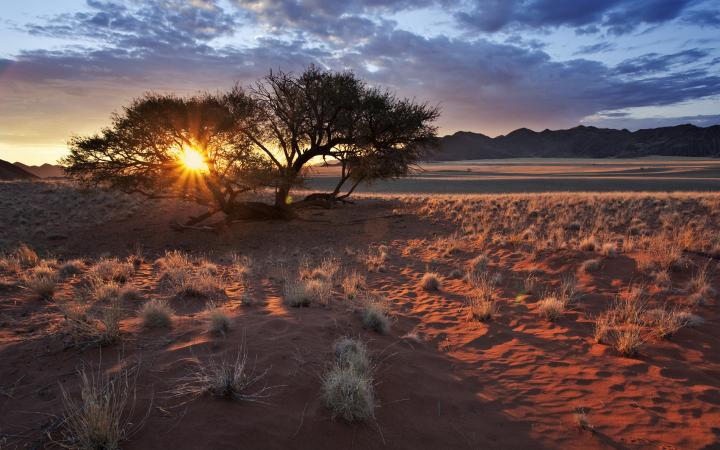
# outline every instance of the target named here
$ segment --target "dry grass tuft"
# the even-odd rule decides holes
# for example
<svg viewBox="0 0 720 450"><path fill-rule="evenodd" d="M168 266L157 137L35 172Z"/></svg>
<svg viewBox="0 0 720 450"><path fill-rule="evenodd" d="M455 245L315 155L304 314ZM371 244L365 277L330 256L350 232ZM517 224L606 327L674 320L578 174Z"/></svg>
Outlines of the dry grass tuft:
<svg viewBox="0 0 720 450"><path fill-rule="evenodd" d="M468 273L468 280L473 287L472 293L467 299L467 303L470 311L470 315L474 320L485 321L490 320L498 311L498 304L495 298L495 292L498 278L489 274L487 271L482 273Z"/></svg>
<svg viewBox="0 0 720 450"><path fill-rule="evenodd" d="M46 265L37 265L31 270L29 274L23 277L23 282L28 289L37 297L47 299L52 298L57 288L58 276L57 271Z"/></svg>
<svg viewBox="0 0 720 450"><path fill-rule="evenodd" d="M74 259L65 262L59 266L59 273L62 278L67 278L74 275L78 275L82 273L86 269L86 265L84 261L80 259Z"/></svg>
<svg viewBox="0 0 720 450"><path fill-rule="evenodd" d="M440 290L442 284L442 280L440 275L435 272L426 272L423 276L420 281L420 286L426 291L436 291Z"/></svg>
<svg viewBox="0 0 720 450"><path fill-rule="evenodd" d="M220 307L213 302L209 302L206 307L206 310L208 322L208 332L215 335L224 336L232 329L232 320L228 314Z"/></svg>
<svg viewBox="0 0 720 450"><path fill-rule="evenodd" d="M600 269L601 263L601 259L591 259L583 262L580 267L580 272L587 274L595 272Z"/></svg>
<svg viewBox="0 0 720 450"><path fill-rule="evenodd" d="M387 334L391 328L390 320L387 314L389 310L386 299L379 297L372 298L368 297L363 303L362 309L361 311L363 327L377 332L381 334Z"/></svg>
<svg viewBox="0 0 720 450"><path fill-rule="evenodd" d="M538 310L541 317L547 320L554 321L563 315L567 304L560 298L553 295L542 297L542 299L538 302Z"/></svg>
<svg viewBox="0 0 720 450"><path fill-rule="evenodd" d="M126 262L122 262L115 258L111 259L104 258L94 264L88 271L89 276L106 282L111 281L119 283L125 283L133 276L135 269L131 263Z"/></svg>
<svg viewBox="0 0 720 450"><path fill-rule="evenodd" d="M629 357L637 355L644 344L645 340L643 336L643 331L642 326L635 324L628 324L621 328L616 328L614 332L614 347L621 355Z"/></svg>
<svg viewBox="0 0 720 450"><path fill-rule="evenodd" d="M322 379L323 398L326 405L331 411L333 418L339 417L348 422L356 422L371 419L374 415L375 403L373 382L370 363L365 345L359 341L348 338L343 338L335 344L335 362Z"/></svg>
<svg viewBox="0 0 720 450"><path fill-rule="evenodd" d="M259 386L266 376L268 371L257 372L254 366L249 365L247 348L243 339L235 358L211 359L205 362L196 361L196 365L187 376L176 380L175 386L169 393L174 397L188 397L192 400L206 394L214 397L251 402L262 402L269 397L272 388L264 384Z"/></svg>
<svg viewBox="0 0 720 450"><path fill-rule="evenodd" d="M139 312L142 324L146 328L157 328L170 327L172 324L172 317L174 313L173 309L168 304L165 300L154 299L144 303Z"/></svg>
<svg viewBox="0 0 720 450"><path fill-rule="evenodd" d="M605 313L596 317L594 323L593 335L596 342L602 344L608 344L611 331L615 325L615 319L611 313Z"/></svg>
<svg viewBox="0 0 720 450"><path fill-rule="evenodd" d="M350 300L355 299L358 295L358 294L366 289L366 281L365 277L354 271L344 277L341 284L346 298Z"/></svg>
<svg viewBox="0 0 720 450"><path fill-rule="evenodd" d="M116 376L112 377L100 371L96 373L82 369L78 373L80 380L80 398L75 398L60 384L65 413L61 426L62 440L60 444L67 448L86 450L95 450L99 449L114 450L119 448L119 444L141 428L143 421L132 423L135 404L135 378L130 369L123 368Z"/></svg>

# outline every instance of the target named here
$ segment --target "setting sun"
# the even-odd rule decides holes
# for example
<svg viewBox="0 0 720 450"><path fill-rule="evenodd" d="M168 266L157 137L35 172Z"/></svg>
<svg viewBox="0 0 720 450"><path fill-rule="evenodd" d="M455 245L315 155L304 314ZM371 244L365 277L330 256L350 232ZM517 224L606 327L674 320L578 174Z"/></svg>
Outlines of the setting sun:
<svg viewBox="0 0 720 450"><path fill-rule="evenodd" d="M180 154L179 158L182 163L188 170L197 171L207 171L208 167L206 162L205 157L201 152L195 149L191 148L185 148L181 154Z"/></svg>

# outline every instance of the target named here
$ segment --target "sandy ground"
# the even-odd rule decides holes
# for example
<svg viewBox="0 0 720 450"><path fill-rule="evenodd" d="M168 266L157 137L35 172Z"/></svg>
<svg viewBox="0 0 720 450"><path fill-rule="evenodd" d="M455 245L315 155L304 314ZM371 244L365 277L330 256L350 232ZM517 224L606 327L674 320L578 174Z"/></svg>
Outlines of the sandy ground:
<svg viewBox="0 0 720 450"><path fill-rule="evenodd" d="M77 369L83 365L113 372L121 360L139 362L134 420L144 425L120 447L131 449L263 448L520 449L720 449L720 333L716 298L691 306L686 286L695 269L710 264L711 286L720 287L716 261L690 252L681 267L670 272L672 288L662 288L637 267L646 250L638 249L608 255L570 247L532 251L512 240L481 241L476 234L455 239L464 226L456 217L466 211L492 211L490 198L455 200L450 196L445 204L419 199L363 198L356 204L329 210L309 210L297 221L236 224L221 233L169 231L168 223L193 211L186 205L158 204L153 208L127 199L134 212L87 224L74 222L59 237L15 224L6 245L22 240L37 249L41 256L57 258L115 256L125 258L141 245L145 259L128 282L142 294L125 305L121 343L105 347L72 345L64 332L59 303L73 300L84 274L63 280L52 300L39 299L26 289L18 276L5 270L0 278L0 448L52 448L63 406L60 386L78 396ZM700 326L683 328L669 339L648 339L638 356L626 357L593 339L593 319L626 287L640 280L647 286L653 304L671 304L691 309L705 320ZM354 303L346 300L337 281L329 304L294 309L283 304L279 265L296 263L302 256L315 263L332 254L340 261L341 271L357 270L367 277L368 290L387 298L393 327L385 336L363 328ZM230 252L246 256L253 262L245 285L227 277L221 307L232 319L232 330L222 338L206 333L205 300L170 296L160 288L153 260L172 248L207 257L226 269ZM321 378L333 357L332 343L341 336L358 337L367 342L373 363L377 404L374 420L353 425L332 418L321 397ZM275 388L265 404L202 397L184 403L167 395L196 359L203 361L232 354L245 341L254 366L268 371L267 384ZM452 273L480 254L487 255L489 268L502 276L496 292L500 312L489 322L470 320L466 300L472 290L466 280ZM648 211L644 234L652 238L661 234L665 212L687 222L701 211L709 220L703 231L718 233L718 198L683 195L677 202L646 200L656 208ZM555 322L542 319L537 312L541 293L556 288L567 274L577 274L577 301ZM135 313L145 301L166 298L177 312L171 329L143 330ZM387 245L387 257L382 272L370 272L358 255L380 245ZM425 291L419 281L427 270L439 272L443 281L439 291ZM525 275L537 273L541 287L520 296ZM30 197L33 207L41 210L56 197L47 193ZM578 269L589 258L600 259L600 269L588 274ZM594 432L577 427L577 410L585 411ZM560 209L537 217L538 225L556 223ZM586 201L602 206L605 197ZM250 295L251 306L241 300Z"/></svg>

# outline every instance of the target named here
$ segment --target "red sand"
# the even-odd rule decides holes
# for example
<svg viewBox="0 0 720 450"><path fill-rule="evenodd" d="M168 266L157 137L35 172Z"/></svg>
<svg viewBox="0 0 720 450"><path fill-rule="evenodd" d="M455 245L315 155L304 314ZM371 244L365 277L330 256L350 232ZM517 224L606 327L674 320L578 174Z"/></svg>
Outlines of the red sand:
<svg viewBox="0 0 720 450"><path fill-rule="evenodd" d="M133 313L143 299L128 305L128 319L123 322L124 343L110 348L68 348L57 331L61 318L52 301L34 299L8 276L1 277L0 298L0 448L20 448L47 445L44 433L63 409L58 383L77 394L76 369L83 363L113 367L120 356L141 361L135 419L140 420L152 401L145 426L121 447L131 449L311 448L316 449L358 448L425 449L435 448L548 449L642 448L683 449L720 448L720 334L716 305L699 307L705 323L697 328L685 328L669 340L649 343L637 358L620 357L611 347L593 343L591 316L602 310L622 286L637 276L632 254L606 259L601 271L579 278L580 298L573 309L555 323L544 321L535 313L537 297L518 298L518 272L532 268L542 270L541 282L554 287L563 273L572 272L592 254L575 251L557 251L529 263L527 255L506 246L489 249L490 266L503 274L500 316L488 323L469 321L464 299L470 288L461 280L446 279L440 292L423 292L418 283L428 265L445 275L479 253L471 248L442 259L417 240L452 233L452 226L409 215L393 215L391 203L364 200L358 205L314 213L301 222L238 225L220 235L197 232L173 233L165 230L168 217L136 218L90 228L61 243L42 242L36 245L51 250L55 244L69 254L126 254L133 242L142 242L150 256L168 247L219 254L232 250L250 255L258 266L249 279L255 306L241 306L237 286L230 284L223 308L233 316L234 328L224 339L208 336L200 313L205 304L198 300L171 300L178 316L172 330L143 331ZM384 336L362 329L358 315L337 293L330 307L288 308L282 304L278 286L264 262L267 255L287 255L297 248L303 253L319 255L328 247L341 256L346 245L358 250L382 242L390 247L386 273L368 273L369 288L388 297L394 322L390 333ZM278 387L266 405L202 398L177 407L165 392L184 374L194 358L205 359L231 353L244 338L259 369L269 368L268 384ZM358 336L367 341L376 370L378 408L375 422L351 425L332 420L320 397L320 377L332 357L332 342L344 335ZM151 266L146 263L131 281L148 298L161 297ZM575 408L584 408L596 433L579 430L574 418ZM56 298L72 295L72 287L64 284ZM682 303L681 294L666 297ZM346 267L355 265L350 258L345 258Z"/></svg>

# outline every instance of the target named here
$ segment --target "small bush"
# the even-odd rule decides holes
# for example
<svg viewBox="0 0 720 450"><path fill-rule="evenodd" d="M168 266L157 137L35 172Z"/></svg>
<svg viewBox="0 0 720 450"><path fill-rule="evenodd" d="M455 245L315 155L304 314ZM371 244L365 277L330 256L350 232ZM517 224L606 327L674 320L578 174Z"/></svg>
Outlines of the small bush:
<svg viewBox="0 0 720 450"><path fill-rule="evenodd" d="M618 251L616 243L611 242L607 242L602 245L601 250L601 254L608 257L613 257L617 255Z"/></svg>
<svg viewBox="0 0 720 450"><path fill-rule="evenodd" d="M442 282L441 281L441 277L438 273L434 272L426 272L420 280L420 284L423 289L427 291L436 291L440 290Z"/></svg>
<svg viewBox="0 0 720 450"><path fill-rule="evenodd" d="M170 327L172 323L172 317L174 312L167 302L163 300L154 299L145 303L141 308L139 313L143 326L147 328L155 328Z"/></svg>
<svg viewBox="0 0 720 450"><path fill-rule="evenodd" d="M36 252L30 247L23 243L13 252L11 256L20 266L24 268L29 267L33 267L39 263L40 259Z"/></svg>

